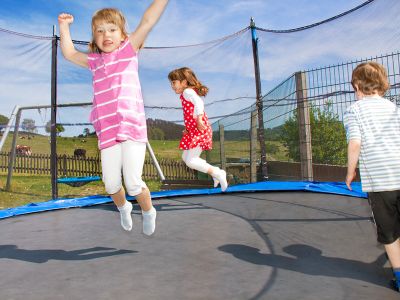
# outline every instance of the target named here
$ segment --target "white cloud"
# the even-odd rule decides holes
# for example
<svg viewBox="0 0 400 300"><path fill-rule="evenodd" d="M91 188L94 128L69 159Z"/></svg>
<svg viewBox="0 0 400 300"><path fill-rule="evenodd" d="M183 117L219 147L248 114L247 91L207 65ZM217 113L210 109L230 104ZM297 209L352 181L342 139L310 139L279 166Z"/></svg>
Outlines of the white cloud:
<svg viewBox="0 0 400 300"><path fill-rule="evenodd" d="M400 5L394 0L384 0L374 2L360 11L331 23L306 31L289 34L275 34L259 32L260 62L264 93L276 83L301 69L331 64L394 50L400 48L398 16L400 12ZM150 34L145 46L164 46L196 44L222 37L248 26L250 16L254 17L258 27L284 28L301 26L324 19L333 15L328 8L336 4L336 14L363 2L363 0L309 1L303 0L271 1L252 0L248 1L199 1L171 0L165 14ZM212 87L208 101L238 96L251 96L255 94L254 81L254 68L252 55L250 34L246 34L224 42L195 47L159 50L144 50L141 59L143 89L147 105L176 106L177 98L170 90L166 76L172 68L188 64ZM6 70L7 77L0 86L0 99L9 99L14 102L29 103L48 101L50 92L48 80L50 72L49 57L49 47L39 42L22 42L17 38L11 41L3 37L0 41L0 55L7 58L0 61L0 70ZM91 97L90 73L67 62L59 56L59 83L58 90L60 102L90 101ZM53 6L52 15L47 15L42 12L32 11L27 19L0 19L0 27L31 34L50 35L51 25L58 20ZM111 5L109 1L98 1L94 4L87 2L74 0L67 3L76 17L75 22L71 29L74 40L90 40L90 18L95 9ZM120 8L126 16L131 30L135 28L150 1L125 1L120 0L111 2L113 6ZM214 115L236 111L249 103L244 101L220 105L211 108L210 114ZM10 110L11 104L0 100L0 110L4 112ZM180 112L168 113L163 112L168 117L181 118Z"/></svg>

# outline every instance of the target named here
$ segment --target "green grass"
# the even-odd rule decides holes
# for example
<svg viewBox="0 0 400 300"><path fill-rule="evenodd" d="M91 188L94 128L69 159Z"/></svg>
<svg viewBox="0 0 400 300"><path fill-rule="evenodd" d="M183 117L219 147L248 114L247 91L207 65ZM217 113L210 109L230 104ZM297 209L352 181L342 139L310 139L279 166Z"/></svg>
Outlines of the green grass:
<svg viewBox="0 0 400 300"><path fill-rule="evenodd" d="M225 149L225 155L227 159L231 159L250 158L250 141L226 141L224 145ZM275 141L266 141L267 151L267 160L272 161L288 161L288 153L287 149L283 146L281 142ZM213 147L215 150L210 152L211 161L220 161L220 142L213 142ZM260 146L258 142L256 147L257 153L257 157L260 157ZM276 149L275 153L270 153L267 149L272 148Z"/></svg>
<svg viewBox="0 0 400 300"><path fill-rule="evenodd" d="M11 191L5 191L7 175L0 175L0 209L24 205L30 203L47 201L51 199L51 189L50 176L26 175L14 175L11 184ZM103 184L100 180L96 182L92 182L80 187L73 187L63 184L58 184L59 192L59 198L77 198L86 196L99 194L106 195ZM154 181L145 181L151 191L156 191L160 190L161 183Z"/></svg>
<svg viewBox="0 0 400 300"><path fill-rule="evenodd" d="M26 175L14 174L12 180L12 184L10 193L4 190L6 183L6 173L0 176L0 209L18 206L28 203L46 201L51 199L51 191L50 176ZM82 148L86 149L88 157L95 157L99 154L97 146L97 139L94 137L83 138L57 137L57 152L61 155L73 155L74 148ZM105 194L103 183L101 181L90 183L81 187L74 188L63 184L59 184L59 197L74 198L99 194ZM179 141L170 141L154 140L150 142L157 159L167 159L180 160L182 152L179 148ZM30 146L33 154L50 154L50 145L48 136L36 135L30 139L18 139L17 144ZM248 141L226 141L225 148L226 157L235 159L248 158L250 154ZM275 153L266 155L268 160L287 160L287 151L283 145L279 142L267 142L267 146L275 145ZM220 162L220 147L219 142L214 142L213 146L214 150L209 153L211 158L210 162ZM146 181L151 191L156 191L160 189L161 183L156 181ZM13 134L11 133L4 146L3 151L9 151L11 147L11 143ZM257 144L257 150L259 154L259 144ZM25 133L18 136L27 136ZM205 151L202 156L205 158Z"/></svg>
<svg viewBox="0 0 400 300"><path fill-rule="evenodd" d="M93 137L84 138L62 137L57 137L57 150L58 154L62 155L64 154L69 155L73 155L74 149L79 148L87 149L87 156L94 156L98 155L97 138ZM31 135L30 139L25 138L20 140L20 137L27 137L27 134L18 134L19 138L17 140L17 144L24 145L31 147L32 153L35 154L50 154L50 136L35 135ZM10 133L6 140L2 151L10 151L13 135L13 133Z"/></svg>
<svg viewBox="0 0 400 300"><path fill-rule="evenodd" d="M169 141L157 140L151 140L150 144L155 154L158 159L169 159L180 160L181 158L182 152L179 148L179 141L175 141L167 140Z"/></svg>
<svg viewBox="0 0 400 300"><path fill-rule="evenodd" d="M79 148L87 149L86 156L95 157L99 154L96 137L79 138L67 137L57 137L57 151L59 155L73 155L74 149ZM150 143L157 158L162 159L169 159L180 160L182 151L179 148L179 140L152 140ZM50 148L49 137L40 135L36 135L30 139L18 139L17 144L30 146L33 154L50 154ZM225 141L225 149L226 157L231 158L248 158L250 154L250 145L249 141ZM266 145L274 145L280 150L275 153L266 155L269 160L287 160L287 150L280 142L274 141L268 141ZM211 155L212 161L219 161L220 142L214 140L213 147L215 150L211 151ZM3 151L9 151L11 147L11 142L13 134L11 133L7 139L3 148ZM257 142L257 150L259 154L259 145Z"/></svg>

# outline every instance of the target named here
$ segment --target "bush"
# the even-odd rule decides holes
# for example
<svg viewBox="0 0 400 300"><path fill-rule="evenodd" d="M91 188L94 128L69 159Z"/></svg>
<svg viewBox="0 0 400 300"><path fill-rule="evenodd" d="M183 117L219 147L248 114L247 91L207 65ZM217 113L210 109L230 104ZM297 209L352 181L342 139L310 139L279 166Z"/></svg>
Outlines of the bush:
<svg viewBox="0 0 400 300"><path fill-rule="evenodd" d="M346 136L344 127L337 114L330 111L331 106L329 104L322 109L317 107L310 107L310 119L313 163L345 165L347 160L347 147ZM297 115L297 111L295 111L292 117L285 122L281 136L282 141L287 148L289 157L295 161L300 161L300 148Z"/></svg>

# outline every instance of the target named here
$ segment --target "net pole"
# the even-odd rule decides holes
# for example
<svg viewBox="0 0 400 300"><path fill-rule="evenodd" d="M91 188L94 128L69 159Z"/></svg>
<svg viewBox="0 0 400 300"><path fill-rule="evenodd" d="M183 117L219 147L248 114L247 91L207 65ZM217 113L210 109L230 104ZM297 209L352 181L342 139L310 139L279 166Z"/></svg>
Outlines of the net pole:
<svg viewBox="0 0 400 300"><path fill-rule="evenodd" d="M54 24L53 29L52 50L51 73L51 156L50 161L51 177L52 195L52 199L58 199L57 167L57 163L56 126L57 100L57 56L58 38L56 34L56 28Z"/></svg>
<svg viewBox="0 0 400 300"><path fill-rule="evenodd" d="M258 44L258 40L255 23L252 17L250 21L250 25L252 36L252 44L254 64L255 75L256 91L256 104L258 116L258 139L260 144L261 160L261 171L262 181L268 178L267 168L266 149L264 133L263 109L262 94L261 88L260 69L259 65Z"/></svg>

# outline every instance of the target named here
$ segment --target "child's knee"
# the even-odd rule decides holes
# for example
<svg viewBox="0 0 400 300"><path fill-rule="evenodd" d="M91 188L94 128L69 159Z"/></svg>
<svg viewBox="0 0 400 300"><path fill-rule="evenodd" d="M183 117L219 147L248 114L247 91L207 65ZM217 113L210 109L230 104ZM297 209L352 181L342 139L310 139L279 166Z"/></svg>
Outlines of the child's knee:
<svg viewBox="0 0 400 300"><path fill-rule="evenodd" d="M104 178L103 176L103 180L105 187L106 192L110 195L117 193L121 190L122 186L122 184L121 180L118 180L110 178Z"/></svg>
<svg viewBox="0 0 400 300"><path fill-rule="evenodd" d="M106 183L105 188L106 192L110 195L116 194L117 193L121 190L122 186L122 185L113 184L107 185Z"/></svg>
<svg viewBox="0 0 400 300"><path fill-rule="evenodd" d="M185 161L184 161L187 167L191 168L192 170L195 166L195 164L193 160L194 159L189 159Z"/></svg>
<svg viewBox="0 0 400 300"><path fill-rule="evenodd" d="M136 196L140 194L145 190L143 189L147 189L147 187L140 184L129 184L125 183L125 186L127 194L131 196Z"/></svg>

